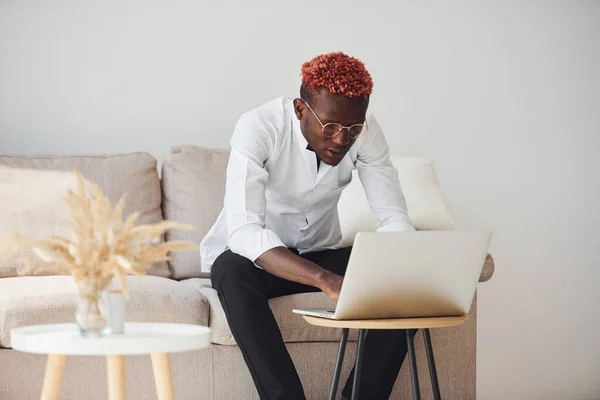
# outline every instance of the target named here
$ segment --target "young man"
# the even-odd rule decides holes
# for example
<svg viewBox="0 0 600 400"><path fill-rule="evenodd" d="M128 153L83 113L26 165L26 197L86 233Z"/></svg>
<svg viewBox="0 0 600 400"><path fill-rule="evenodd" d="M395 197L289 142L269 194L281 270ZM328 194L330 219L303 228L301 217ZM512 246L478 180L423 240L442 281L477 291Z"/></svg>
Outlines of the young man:
<svg viewBox="0 0 600 400"><path fill-rule="evenodd" d="M201 244L202 268L212 267L212 283L218 294L232 332L243 354L261 399L276 400L305 399L303 388L268 303L271 298L305 292L323 291L329 298L338 299L351 248L341 248L341 232L336 205L342 191L352 179L352 170L357 169L374 215L379 221L379 231L405 231L414 229L408 216L397 173L390 161L388 147L380 126L367 110L373 85L372 80L363 63L342 53L332 53L319 56L303 65L300 99L279 98L244 114L237 123L231 142L224 207L216 223ZM407 349L404 331L369 331L366 339L360 389L360 399L388 399ZM343 392L345 397L351 397L352 373Z"/></svg>

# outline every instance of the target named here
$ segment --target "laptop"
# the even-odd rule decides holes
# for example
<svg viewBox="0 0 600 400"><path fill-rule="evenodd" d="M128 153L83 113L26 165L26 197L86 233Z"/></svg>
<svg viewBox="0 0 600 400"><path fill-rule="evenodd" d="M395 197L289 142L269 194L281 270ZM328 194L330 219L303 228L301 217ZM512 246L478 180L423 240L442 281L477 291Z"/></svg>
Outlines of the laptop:
<svg viewBox="0 0 600 400"><path fill-rule="evenodd" d="M356 235L343 284L335 309L294 309L293 313L340 320L454 316L467 314L471 306L491 239L491 232L473 231L419 231L415 232L361 232Z"/></svg>

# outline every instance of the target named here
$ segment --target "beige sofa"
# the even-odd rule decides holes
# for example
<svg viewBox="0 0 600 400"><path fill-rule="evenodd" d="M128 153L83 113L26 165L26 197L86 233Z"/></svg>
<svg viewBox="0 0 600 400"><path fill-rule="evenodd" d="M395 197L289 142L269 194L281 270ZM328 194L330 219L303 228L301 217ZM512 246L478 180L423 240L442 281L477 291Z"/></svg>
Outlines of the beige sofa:
<svg viewBox="0 0 600 400"><path fill-rule="evenodd" d="M192 146L174 148L165 156L160 180L156 160L150 155L143 153L86 157L0 157L0 166L40 170L70 171L75 166L88 178L98 183L114 202L126 191L129 201L127 211L141 211L141 222L153 222L165 218L195 224L197 231L171 233L170 238L200 241L214 221L222 205L228 151L210 150ZM215 291L211 287L208 277L200 273L198 252L186 252L175 255L169 265L157 265L150 276L128 278L131 295L127 308L127 320L132 321L154 321L198 324L212 327L212 346L206 350L172 355L173 376L177 399L258 399L249 374L229 329ZM26 400L39 398L45 365L45 356L21 353L11 349L10 330L16 327L33 324L72 322L75 308L76 288L70 276L17 276L15 267L0 265L0 400ZM308 399L326 399L332 375L340 332L309 326L290 312L295 307L328 307L332 304L323 294L301 294L272 300L271 305L303 382ZM443 397L449 399L475 399L476 347L476 298L467 321L462 327L433 330L432 337ZM85 400L105 399L107 395L105 363L103 357L70 357L67 362L60 399ZM137 356L127 358L128 393L130 399L152 399L155 395L149 357ZM431 395L422 340L419 335L416 341L419 371L424 399ZM411 398L409 373L405 362L394 390L393 399ZM488 256L480 281L487 281L493 273L493 260ZM354 358L354 346L349 346L345 364L346 375ZM40 179L44 179L44 172L40 172Z"/></svg>

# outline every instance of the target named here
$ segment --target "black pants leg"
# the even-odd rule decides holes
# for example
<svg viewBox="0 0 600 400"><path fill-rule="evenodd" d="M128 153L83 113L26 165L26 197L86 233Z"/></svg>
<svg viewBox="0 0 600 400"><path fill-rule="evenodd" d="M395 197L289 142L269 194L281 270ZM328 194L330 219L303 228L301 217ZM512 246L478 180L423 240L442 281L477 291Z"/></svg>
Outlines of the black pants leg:
<svg viewBox="0 0 600 400"><path fill-rule="evenodd" d="M279 399L293 400L305 398L299 377L283 341L280 331L268 303L271 298L292 294L319 291L314 287L300 284L282 279L256 267L250 260L226 250L213 264L211 275L213 286L217 291L234 337L242 352L261 398L270 400ZM404 331L373 331L367 336L360 390L361 397L372 399L388 399L406 350ZM351 248L344 248L305 254L301 256L312 261L324 268L341 275L345 274ZM352 373L344 390L345 395L351 391Z"/></svg>
<svg viewBox="0 0 600 400"><path fill-rule="evenodd" d="M284 292L284 288L292 290L295 284L276 277L258 268L249 260L230 251L226 251L215 260L211 273L212 284L218 294L233 335L243 355L261 399L268 400L301 400L305 397L299 377L283 341L281 334L268 302L274 291Z"/></svg>
<svg viewBox="0 0 600 400"><path fill-rule="evenodd" d="M369 330L366 338L364 350L359 390L359 399L380 400L389 399L391 393L398 374L407 352L406 334L405 330ZM352 395L352 387L354 371L353 369L342 392L344 396L349 399Z"/></svg>

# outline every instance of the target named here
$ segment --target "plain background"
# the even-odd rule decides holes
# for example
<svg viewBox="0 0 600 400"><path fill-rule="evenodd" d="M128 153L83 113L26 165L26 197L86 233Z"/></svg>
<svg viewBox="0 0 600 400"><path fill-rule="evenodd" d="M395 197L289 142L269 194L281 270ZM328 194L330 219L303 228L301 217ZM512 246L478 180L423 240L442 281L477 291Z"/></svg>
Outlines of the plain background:
<svg viewBox="0 0 600 400"><path fill-rule="evenodd" d="M147 151L159 157L172 145L190 144L225 148L239 114L277 96L297 96L301 63L320 53L342 50L363 60L376 81L372 103L395 155L424 157L435 160L444 191L462 228L492 228L495 233L491 250L498 268L491 282L480 285L477 377L479 399L600 399L600 181L600 1L397 2L368 1L316 2L253 1L220 5L203 1L0 1L0 154L91 153Z"/></svg>

